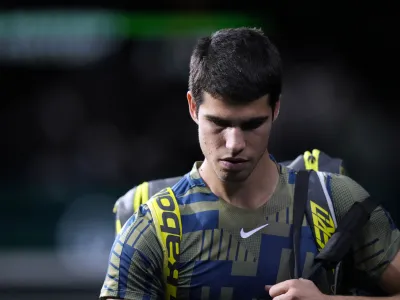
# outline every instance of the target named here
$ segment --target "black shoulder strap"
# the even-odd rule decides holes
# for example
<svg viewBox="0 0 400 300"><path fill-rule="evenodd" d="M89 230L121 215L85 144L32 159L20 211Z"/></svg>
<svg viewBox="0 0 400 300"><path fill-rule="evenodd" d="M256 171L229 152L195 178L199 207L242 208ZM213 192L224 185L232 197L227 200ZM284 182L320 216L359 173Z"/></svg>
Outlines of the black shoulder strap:
<svg viewBox="0 0 400 300"><path fill-rule="evenodd" d="M293 241L292 239L293 249L291 259L291 265L290 269L292 278L299 278L303 274L299 274L300 266L300 240L303 220L305 216L307 221L311 229L319 251L324 248L327 242L331 237L335 230L335 219L333 207L329 203L327 192L324 189L319 173L313 170L302 170L297 173L295 185L293 212Z"/></svg>
<svg viewBox="0 0 400 300"><path fill-rule="evenodd" d="M316 280L320 270L335 268L345 257L349 253L355 237L362 232L362 229L369 219L372 212L376 209L379 204L369 197L360 202L356 202L342 218L340 223L336 226L336 220L332 201L324 188L325 186L324 177L320 177L322 173L311 171L298 171L296 178L294 195L293 216L293 230L292 234L293 250L290 259L290 269L292 278L298 278L302 275L299 274L300 242L302 224L305 213L308 223L312 229L319 253L315 258L314 264L306 279Z"/></svg>
<svg viewBox="0 0 400 300"><path fill-rule="evenodd" d="M293 215L293 225L292 240L293 250L290 259L290 271L292 272L291 277L294 279L300 278L301 274L299 274L300 266L300 240L303 220L304 220L305 211L308 197L309 171L305 170L301 170L297 172L296 178L294 194Z"/></svg>
<svg viewBox="0 0 400 300"><path fill-rule="evenodd" d="M335 266L344 259L346 255L350 252L354 239L362 232L362 229L369 219L371 214L379 204L369 197L361 202L356 202L344 216L338 226L335 233L334 233L325 246L315 258L315 263L307 279L314 280L318 277L319 271L323 268L331 268Z"/></svg>
<svg viewBox="0 0 400 300"><path fill-rule="evenodd" d="M354 240L362 231L362 229L369 219L371 214L379 204L369 197L361 202L355 202L342 219L337 228L336 231L329 240L324 248L315 258L316 262L321 262L328 267L330 265L334 265L340 262L350 250Z"/></svg>
<svg viewBox="0 0 400 300"><path fill-rule="evenodd" d="M318 251L321 251L334 233L337 226L335 212L332 201L326 188L324 172L313 172L310 173L309 181L310 181L309 185L308 200L306 206L306 216L308 224L311 228Z"/></svg>

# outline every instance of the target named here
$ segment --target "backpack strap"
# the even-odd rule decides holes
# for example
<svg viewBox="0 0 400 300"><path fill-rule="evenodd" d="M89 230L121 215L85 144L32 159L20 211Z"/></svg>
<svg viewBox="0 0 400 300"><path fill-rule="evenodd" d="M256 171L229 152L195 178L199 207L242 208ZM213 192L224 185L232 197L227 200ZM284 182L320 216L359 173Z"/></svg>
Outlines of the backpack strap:
<svg viewBox="0 0 400 300"><path fill-rule="evenodd" d="M292 240L293 250L291 254L290 260L290 264L291 278L296 279L300 278L300 240L303 220L308 197L308 193L309 177L310 173L306 170L301 170L296 173L296 178L294 194L293 215L293 225Z"/></svg>
<svg viewBox="0 0 400 300"><path fill-rule="evenodd" d="M182 227L180 211L176 198L171 188L166 188L157 194L147 202L147 204L152 214L157 234L162 246L164 255L163 273L166 287L165 290L165 298L169 300L177 298L178 272L178 268L180 252L180 245L182 237Z"/></svg>
<svg viewBox="0 0 400 300"><path fill-rule="evenodd" d="M317 255L316 260L324 260L333 263L338 263L350 249L353 241L354 237L360 233L363 227L369 219L371 214L379 204L369 197L361 202L355 202L345 215L337 228L335 233L326 245L325 249Z"/></svg>
<svg viewBox="0 0 400 300"><path fill-rule="evenodd" d="M305 215L307 222L311 228L318 251L322 250L335 231L337 224L334 211L333 204L325 185L325 178L323 173L310 170L301 170L297 172L294 195L293 216L293 248L291 261L292 278L298 278L302 275L299 273L300 237L303 220Z"/></svg>
<svg viewBox="0 0 400 300"><path fill-rule="evenodd" d="M168 187L171 187L181 179L181 177L173 177L169 178L154 180L148 182L144 182L137 186L136 189L135 195L133 198L133 211L136 212L143 203L146 203L149 199L160 191Z"/></svg>
<svg viewBox="0 0 400 300"><path fill-rule="evenodd" d="M380 204L369 197L362 201L354 203L349 210L343 217L335 232L326 244L326 245L315 258L316 263L311 272L310 277L315 275L320 267L333 267L342 261L346 254L350 252L354 239L357 235L361 233L363 227L369 219L371 214L377 207Z"/></svg>
<svg viewBox="0 0 400 300"><path fill-rule="evenodd" d="M164 189L168 187L172 187L183 177L169 177L171 178L166 178L149 181L148 190L148 197L150 198L157 193L163 189ZM146 201L148 200L147 198Z"/></svg>
<svg viewBox="0 0 400 300"><path fill-rule="evenodd" d="M133 204L132 202L133 208L133 212L135 212L139 209L140 205L141 205L149 200L149 192L148 194L149 188L149 184L148 182L144 182L142 183L136 187L136 190L133 199Z"/></svg>
<svg viewBox="0 0 400 300"><path fill-rule="evenodd" d="M115 215L115 226L116 234L119 234L122 228L126 222L134 213L137 209L136 205L140 200L142 194L141 193L142 187L141 189L142 184L141 184L131 189L117 200L114 206L113 211Z"/></svg>
<svg viewBox="0 0 400 300"><path fill-rule="evenodd" d="M119 198L114 205L113 212L116 218L115 222L116 235L120 232L122 227L129 218L139 209L140 205L145 203L153 196L158 192L167 187L175 185L182 177L172 177L168 178L142 182L142 183L129 190L126 194Z"/></svg>
<svg viewBox="0 0 400 300"><path fill-rule="evenodd" d="M307 222L311 228L312 233L317 247L318 252L321 252L325 247L327 243L334 233L337 226L337 222L333 205L332 200L327 190L325 181L327 174L322 172L312 171L309 178L308 200L305 208ZM330 290L334 295L336 292L337 276L340 266L335 270L333 265L332 271L327 273L328 284L331 285Z"/></svg>
<svg viewBox="0 0 400 300"><path fill-rule="evenodd" d="M317 245L318 251L322 250L335 231L337 223L332 200L326 188L325 179L326 174L319 172L310 172L310 180L306 210L306 215L307 221L311 228Z"/></svg>
<svg viewBox="0 0 400 300"><path fill-rule="evenodd" d="M310 172L309 196L306 211L307 220L313 230L313 234L318 248L319 253L314 260L314 265L306 278L313 280L318 278L319 271L324 268L328 270L333 268L333 273L328 272L328 279L331 285L331 293L336 294L338 287L342 266L342 262L350 251L355 237L361 232L363 227L369 219L371 214L379 204L369 197L362 201L354 203L347 213L343 217L338 225L335 216L332 200L326 189L325 178L327 174L320 172Z"/></svg>

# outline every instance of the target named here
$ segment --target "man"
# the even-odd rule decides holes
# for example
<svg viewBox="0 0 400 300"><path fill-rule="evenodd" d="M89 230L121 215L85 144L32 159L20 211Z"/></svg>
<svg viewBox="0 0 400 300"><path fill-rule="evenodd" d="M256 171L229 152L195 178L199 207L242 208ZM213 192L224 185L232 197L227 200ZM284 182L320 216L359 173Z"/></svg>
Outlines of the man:
<svg viewBox="0 0 400 300"><path fill-rule="evenodd" d="M191 56L188 99L190 115L198 126L199 140L205 161L195 163L193 169L176 184L141 206L136 214L127 221L113 245L106 278L100 295L101 299L184 299L306 299L370 299L327 295L331 287L322 283L317 287L313 282L302 279L291 279L290 269L291 237L290 231L293 220L293 201L296 173L275 162L268 152L268 142L273 122L279 116L281 85L281 60L277 49L260 30L244 28L222 30L199 40ZM362 271L379 284L395 299L400 299L400 234L382 208L373 213L363 232L354 242L355 263L354 268ZM343 175L328 174L325 187L331 195L338 222L353 204L368 197L368 193L354 181ZM303 221L301 240L301 274L306 274L310 269L317 250L309 225ZM154 203L171 212L161 216L162 227L160 232L160 217L154 209ZM182 232L182 240L177 235L162 235L167 231L175 231ZM181 221L174 217L174 213L180 213ZM320 276L328 278L329 270Z"/></svg>

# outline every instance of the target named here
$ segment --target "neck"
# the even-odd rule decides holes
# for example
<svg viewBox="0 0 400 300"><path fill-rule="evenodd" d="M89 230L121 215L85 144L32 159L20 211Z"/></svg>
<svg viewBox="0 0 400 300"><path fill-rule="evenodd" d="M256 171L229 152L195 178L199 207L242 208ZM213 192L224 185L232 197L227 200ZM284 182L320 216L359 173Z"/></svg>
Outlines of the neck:
<svg viewBox="0 0 400 300"><path fill-rule="evenodd" d="M242 208L255 209L265 204L270 198L274 192L279 179L279 173L277 169L276 163L271 160L267 151L260 160L250 176L244 182L225 182L220 180L216 175L209 162L205 160L199 170L201 176L213 193L227 202L235 206Z"/></svg>

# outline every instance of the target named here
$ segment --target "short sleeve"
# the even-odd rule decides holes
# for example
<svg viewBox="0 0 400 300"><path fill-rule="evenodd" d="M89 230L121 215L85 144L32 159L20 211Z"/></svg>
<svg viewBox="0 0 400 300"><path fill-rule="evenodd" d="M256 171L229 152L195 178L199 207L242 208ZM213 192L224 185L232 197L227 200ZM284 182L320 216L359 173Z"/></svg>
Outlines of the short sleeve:
<svg viewBox="0 0 400 300"><path fill-rule="evenodd" d="M377 282L388 265L394 258L400 248L400 233L388 212L383 207L378 206L371 215L370 219L364 227L362 232L353 244L353 248L355 268L365 272ZM331 193L338 221L338 223L345 214L355 202L360 202L369 196L368 192L356 182L347 176L330 174L331 178L328 186Z"/></svg>
<svg viewBox="0 0 400 300"><path fill-rule="evenodd" d="M117 236L114 242L110 253L107 271L103 286L100 293L100 299L116 298L132 300L141 299L161 299L163 296L163 284L162 277L163 255L162 247L158 239L152 217L150 211L146 205L142 205L139 209L137 213L130 217L123 227L121 231Z"/></svg>

